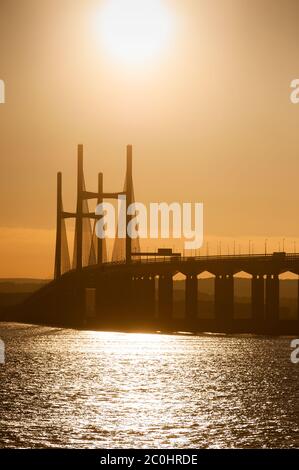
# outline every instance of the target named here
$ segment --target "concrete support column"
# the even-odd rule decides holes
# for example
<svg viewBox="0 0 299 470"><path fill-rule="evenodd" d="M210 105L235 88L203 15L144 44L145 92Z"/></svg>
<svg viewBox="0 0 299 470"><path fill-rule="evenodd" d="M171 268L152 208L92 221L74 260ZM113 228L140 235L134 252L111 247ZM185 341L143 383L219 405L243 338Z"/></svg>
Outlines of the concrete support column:
<svg viewBox="0 0 299 470"><path fill-rule="evenodd" d="M83 261L82 257L83 253L83 198L82 194L84 186L83 160L83 145L79 145L78 148L77 178L77 199L76 222L76 269L81 271Z"/></svg>
<svg viewBox="0 0 299 470"><path fill-rule="evenodd" d="M264 280L263 275L253 275L251 283L251 317L254 322L260 323L264 318Z"/></svg>
<svg viewBox="0 0 299 470"><path fill-rule="evenodd" d="M173 279L171 274L164 274L159 276L158 287L158 296L159 314L159 318L166 326L170 325L172 319L173 311Z"/></svg>
<svg viewBox="0 0 299 470"><path fill-rule="evenodd" d="M95 285L96 291L96 315L98 320L100 320L102 317L102 312L103 314L102 308L103 294L103 290L102 288L103 284L103 280L99 275L96 279Z"/></svg>
<svg viewBox="0 0 299 470"><path fill-rule="evenodd" d="M103 239L99 237L97 237L97 262L100 266L103 262ZM98 176L98 198L97 203L98 205L103 203L103 173L99 173Z"/></svg>
<svg viewBox="0 0 299 470"><path fill-rule="evenodd" d="M222 275L217 275L215 276L214 285L214 310L215 318L216 320L220 320L223 316L222 307L223 285Z"/></svg>
<svg viewBox="0 0 299 470"><path fill-rule="evenodd" d="M59 172L57 175L57 210L56 233L56 242L55 257L54 278L57 279L61 276L61 260L62 254L61 250L62 234L62 174Z"/></svg>
<svg viewBox="0 0 299 470"><path fill-rule="evenodd" d="M82 326L85 324L86 316L86 295L84 282L80 271L77 275L75 280L72 285L72 296L70 300L72 305L71 309L72 315L72 322L74 326Z"/></svg>
<svg viewBox="0 0 299 470"><path fill-rule="evenodd" d="M118 327L126 318L127 311L124 310L128 308L129 303L127 298L128 294L127 290L130 286L130 284L125 276L112 274L102 274L96 282L96 306L97 316L100 320L100 323L110 327Z"/></svg>
<svg viewBox="0 0 299 470"><path fill-rule="evenodd" d="M155 308L155 282L154 278L149 275L144 275L146 276L133 277L132 282L132 306L131 310L132 314L135 318L138 324L146 325L146 323L154 318Z"/></svg>
<svg viewBox="0 0 299 470"><path fill-rule="evenodd" d="M234 305L234 280L233 275L229 274L224 274L222 275L216 275L215 280L215 319L224 323L229 322L233 319Z"/></svg>
<svg viewBox="0 0 299 470"><path fill-rule="evenodd" d="M76 326L80 323L80 318L83 318L85 311L85 304L84 293L76 281L76 279L71 279L67 278L62 280L57 287L56 296L56 307L55 309L58 321L58 324L60 321L62 325L66 325L71 327Z"/></svg>
<svg viewBox="0 0 299 470"><path fill-rule="evenodd" d="M54 296L54 307L52 310L53 324L65 324L69 324L69 320L68 315L70 306L68 305L69 297L69 283L59 281L56 286L56 290ZM47 308L51 307L51 302L47 302Z"/></svg>
<svg viewBox="0 0 299 470"><path fill-rule="evenodd" d="M129 299L130 280L122 274L115 274L107 276L105 284L104 301L105 309L104 314L105 318L104 321L109 327L116 328L126 325L130 319L129 316L131 314Z"/></svg>
<svg viewBox="0 0 299 470"><path fill-rule="evenodd" d="M127 321L131 319L133 313L132 302L132 279L131 275L121 274L123 275L117 276L115 287L114 285L112 294L115 313L115 317L120 319L120 323L127 323ZM140 313L139 311L135 312L139 315Z"/></svg>
<svg viewBox="0 0 299 470"><path fill-rule="evenodd" d="M266 294L265 313L265 317L267 324L271 324L276 323L279 319L279 278L277 274L268 274L266 280Z"/></svg>
<svg viewBox="0 0 299 470"><path fill-rule="evenodd" d="M125 276L124 285L123 295L123 299L126 305L125 304L125 309L126 315L130 315L133 309L133 281L131 273L130 275Z"/></svg>
<svg viewBox="0 0 299 470"><path fill-rule="evenodd" d="M140 317L143 315L143 305L144 299L143 290L144 286L142 277L140 276L133 276L132 281L132 310L131 315L134 315L135 318Z"/></svg>
<svg viewBox="0 0 299 470"><path fill-rule="evenodd" d="M145 276L143 279L143 290L142 288L143 297L142 301L143 305L143 310L144 316L146 320L150 320L154 318L155 312L155 281L154 277L150 276Z"/></svg>
<svg viewBox="0 0 299 470"><path fill-rule="evenodd" d="M187 320L192 322L196 320L197 316L198 304L198 282L197 275L186 275L185 286L185 315Z"/></svg>
<svg viewBox="0 0 299 470"><path fill-rule="evenodd" d="M106 321L109 314L108 305L109 307L109 296L108 283L107 276L101 275L96 278L95 289L96 287L96 316L98 320L101 324Z"/></svg>

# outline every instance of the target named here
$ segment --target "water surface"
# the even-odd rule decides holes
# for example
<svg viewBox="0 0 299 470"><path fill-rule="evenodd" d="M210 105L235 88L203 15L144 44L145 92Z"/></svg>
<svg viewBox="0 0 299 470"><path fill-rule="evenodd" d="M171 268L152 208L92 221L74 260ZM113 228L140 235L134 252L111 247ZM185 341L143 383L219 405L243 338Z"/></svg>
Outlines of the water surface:
<svg viewBox="0 0 299 470"><path fill-rule="evenodd" d="M0 336L6 345L6 366L0 366L0 447L37 447L116 448L166 448L299 447L299 366L290 362L290 338L278 338L251 336L206 335L196 336L97 332L69 330L35 326L0 323Z"/></svg>

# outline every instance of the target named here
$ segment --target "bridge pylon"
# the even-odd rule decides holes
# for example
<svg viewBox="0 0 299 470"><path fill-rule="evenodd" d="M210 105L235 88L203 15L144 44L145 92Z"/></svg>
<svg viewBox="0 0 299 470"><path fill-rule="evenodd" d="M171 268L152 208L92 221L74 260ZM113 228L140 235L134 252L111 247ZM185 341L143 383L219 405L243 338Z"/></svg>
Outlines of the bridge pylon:
<svg viewBox="0 0 299 470"><path fill-rule="evenodd" d="M97 264L100 265L103 263L103 240L101 237L97 237ZM103 203L103 173L99 173L98 176L98 196L97 203L98 205Z"/></svg>
<svg viewBox="0 0 299 470"><path fill-rule="evenodd" d="M55 255L54 278L56 279L61 276L61 268L62 246L62 175L60 171L57 175L57 208L56 231L56 240Z"/></svg>
<svg viewBox="0 0 299 470"><path fill-rule="evenodd" d="M126 237L126 249L125 247L126 255L126 263L130 263L132 255L132 240L128 232L128 227L132 217L131 215L128 215L128 208L133 202L133 187L132 164L132 145L127 145L127 159L126 182Z"/></svg>
<svg viewBox="0 0 299 470"><path fill-rule="evenodd" d="M83 264L82 260L83 248L83 198L84 184L83 161L83 145L79 143L78 147L77 160L77 197L76 220L76 269L81 271Z"/></svg>

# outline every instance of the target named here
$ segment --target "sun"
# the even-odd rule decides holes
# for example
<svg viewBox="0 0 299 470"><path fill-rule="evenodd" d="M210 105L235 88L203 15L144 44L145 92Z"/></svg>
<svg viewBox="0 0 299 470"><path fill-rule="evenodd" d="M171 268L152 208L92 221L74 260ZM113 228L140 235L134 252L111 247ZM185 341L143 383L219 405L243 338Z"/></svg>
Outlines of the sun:
<svg viewBox="0 0 299 470"><path fill-rule="evenodd" d="M145 62L156 57L169 42L173 26L173 18L164 0L105 0L101 10L100 15L97 21L97 28L106 51L112 55L117 59L129 63Z"/></svg>

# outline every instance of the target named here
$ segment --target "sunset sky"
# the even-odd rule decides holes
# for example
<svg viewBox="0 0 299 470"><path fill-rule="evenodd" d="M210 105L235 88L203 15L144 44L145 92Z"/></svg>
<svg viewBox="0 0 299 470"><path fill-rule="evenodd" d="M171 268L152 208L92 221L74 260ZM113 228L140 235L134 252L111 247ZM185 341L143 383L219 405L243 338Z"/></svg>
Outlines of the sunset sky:
<svg viewBox="0 0 299 470"><path fill-rule="evenodd" d="M298 186L299 164L299 106L290 102L290 82L299 76L299 0L160 0L169 28L149 57L127 57L104 41L101 13L110 0L0 0L0 77L6 84L6 103L0 106L0 277L50 277L53 272L56 206L56 171L63 171L64 205L69 211L75 208L76 170L76 145L83 142L85 150L85 174L89 188L96 189L98 171L103 171L105 189L116 191L122 189L125 169L125 146L129 143L134 145L134 178L136 200L146 202L205 202L205 240L223 240L223 250L234 239L246 249L250 238L258 251L263 250L264 237L269 239L269 249L278 249L277 242L285 237L288 251L293 251L293 241L296 237L299 250Z"/></svg>

